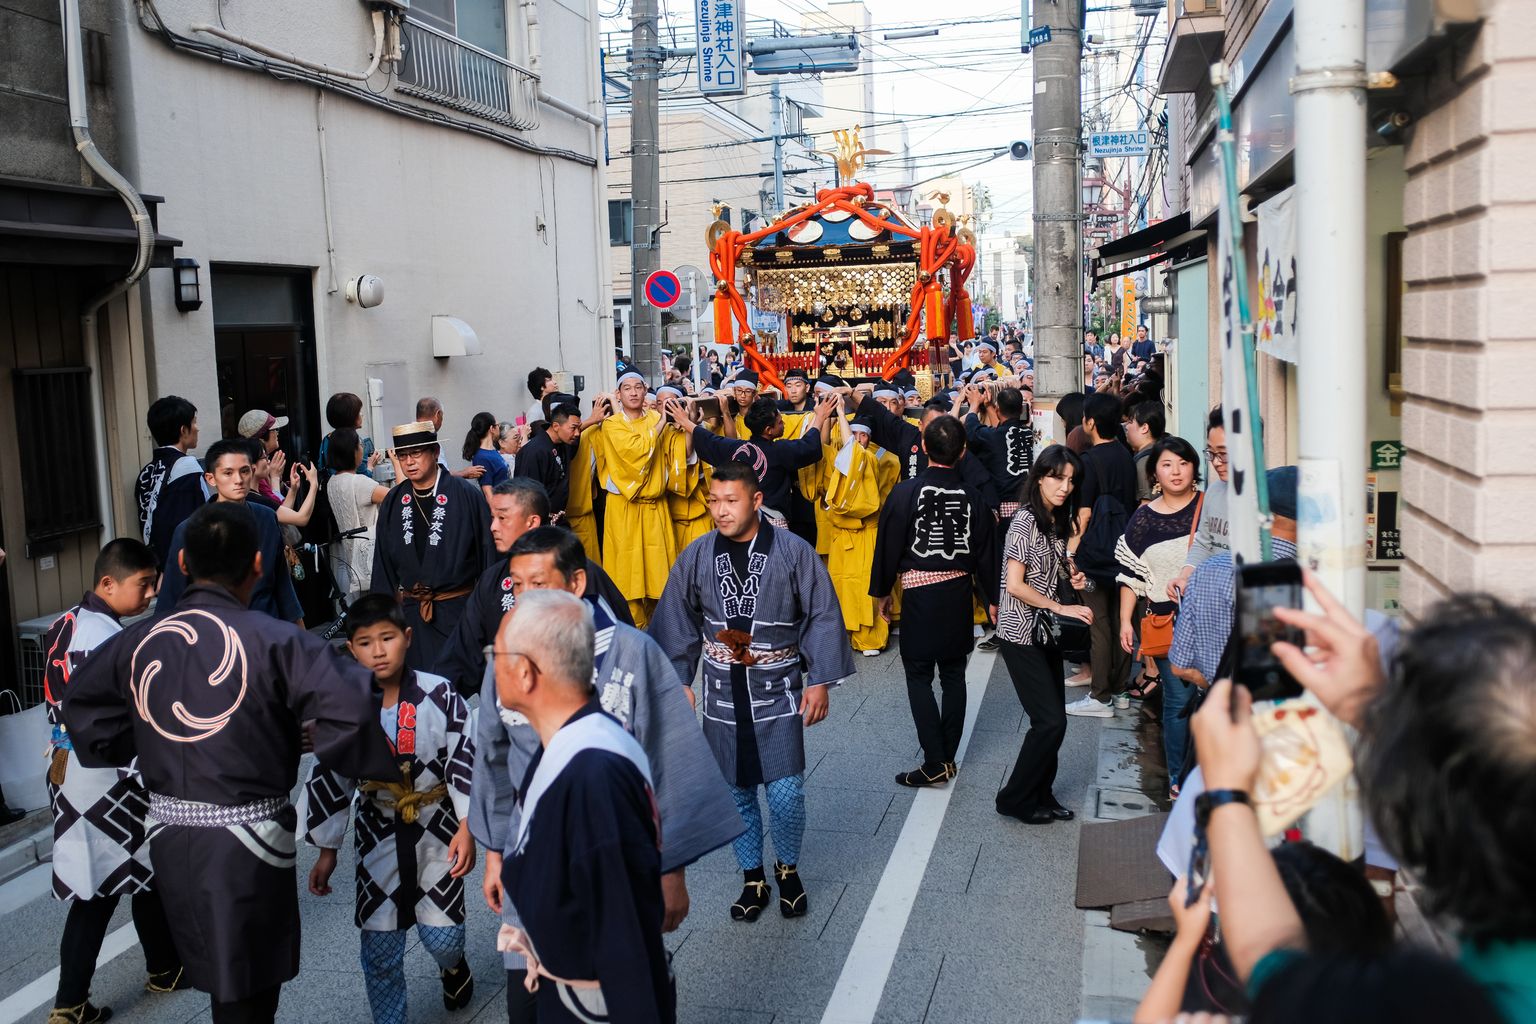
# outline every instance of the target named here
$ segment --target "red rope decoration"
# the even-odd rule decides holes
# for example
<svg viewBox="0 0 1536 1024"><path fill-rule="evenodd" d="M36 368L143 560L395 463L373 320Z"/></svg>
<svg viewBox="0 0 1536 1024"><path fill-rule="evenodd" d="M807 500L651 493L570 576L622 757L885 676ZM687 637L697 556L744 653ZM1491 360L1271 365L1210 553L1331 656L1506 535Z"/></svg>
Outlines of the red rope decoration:
<svg viewBox="0 0 1536 1024"><path fill-rule="evenodd" d="M882 367L881 377L889 381L899 369L910 365L925 306L928 310L928 339L947 338L946 324L954 323L965 341L973 337L969 299L963 287L975 262L975 249L951 236L946 226L914 228L875 215L853 199L874 200L874 188L866 182L818 192L816 203L750 235L731 230L721 235L709 257L711 271L717 280L714 312L716 343L725 347L739 341L747 367L757 372L763 383L783 391L784 386L771 363L756 350L755 337L749 327L745 302L734 282L740 252L774 233L788 229L818 214L833 209L845 210L875 229L918 240L920 273L913 290L905 339ZM938 271L959 257L951 272L951 294L946 309Z"/></svg>

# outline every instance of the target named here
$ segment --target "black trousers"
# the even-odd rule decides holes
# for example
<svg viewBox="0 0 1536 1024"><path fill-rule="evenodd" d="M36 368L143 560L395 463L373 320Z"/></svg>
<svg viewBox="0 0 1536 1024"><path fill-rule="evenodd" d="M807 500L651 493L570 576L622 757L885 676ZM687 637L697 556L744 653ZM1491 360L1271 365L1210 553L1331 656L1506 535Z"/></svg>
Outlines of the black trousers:
<svg viewBox="0 0 1536 1024"><path fill-rule="evenodd" d="M238 1000L223 1002L213 999L211 1008L213 1024L273 1024L279 1003L281 988L279 984Z"/></svg>
<svg viewBox="0 0 1536 1024"><path fill-rule="evenodd" d="M996 808L1001 814L1026 815L1041 807L1052 809L1060 806L1051 791L1058 767L1058 754L1067 729L1064 696L1064 673L1060 652L1029 645L1021 645L1003 640L1000 650L1021 704L1031 721L1012 774L996 797Z"/></svg>
<svg viewBox="0 0 1536 1024"><path fill-rule="evenodd" d="M88 900L71 900L60 946L60 977L54 1005L60 1008L76 1007L87 1001L98 957L111 919L121 899L115 895ZM132 896L132 916L143 950L149 974L160 974L179 969L180 963L159 894L153 891L145 891Z"/></svg>
<svg viewBox="0 0 1536 1024"><path fill-rule="evenodd" d="M526 990L525 981L527 973L526 969L507 969L507 1003L509 1024L537 1024L538 1017L537 1006L537 995Z"/></svg>
<svg viewBox="0 0 1536 1024"><path fill-rule="evenodd" d="M926 764L953 762L962 736L966 711L966 657L938 660L911 659L904 656L903 660L911 710ZM942 712L933 692L933 678L936 667L942 696Z"/></svg>

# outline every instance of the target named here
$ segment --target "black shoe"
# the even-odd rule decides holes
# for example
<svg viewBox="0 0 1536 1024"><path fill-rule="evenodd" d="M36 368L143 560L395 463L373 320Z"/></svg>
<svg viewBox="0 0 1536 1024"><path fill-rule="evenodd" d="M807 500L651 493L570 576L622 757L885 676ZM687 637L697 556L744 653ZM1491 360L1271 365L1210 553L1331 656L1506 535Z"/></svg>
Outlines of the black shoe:
<svg viewBox="0 0 1536 1024"><path fill-rule="evenodd" d="M775 860L775 873L779 889L779 900L781 913L786 918L805 916L808 912L808 898L795 865L786 865Z"/></svg>
<svg viewBox="0 0 1536 1024"><path fill-rule="evenodd" d="M1058 806L1049 809L1049 813L1054 820L1061 821L1070 821L1075 817L1075 813L1071 810Z"/></svg>
<svg viewBox="0 0 1536 1024"><path fill-rule="evenodd" d="M1037 807L1036 809L1026 814L1012 812L999 809L998 813L1015 818L1026 824L1035 825L1052 824L1056 819L1051 810L1043 807Z"/></svg>
<svg viewBox="0 0 1536 1024"><path fill-rule="evenodd" d="M183 967L179 966L174 969L158 973L151 973L145 983L145 990L152 993L161 993L188 990L193 987Z"/></svg>
<svg viewBox="0 0 1536 1024"><path fill-rule="evenodd" d="M743 891L739 899L730 909L731 918L736 921L755 922L770 902L771 888L761 879L755 880L749 879L745 882Z"/></svg>
<svg viewBox="0 0 1536 1024"><path fill-rule="evenodd" d="M465 957L461 955L459 962L452 968L439 970L443 989L443 1000L445 1008L451 1011L463 1008L468 1005L473 995L473 978Z"/></svg>
<svg viewBox="0 0 1536 1024"><path fill-rule="evenodd" d="M958 771L957 762L944 762L944 767L946 771L948 778L952 780L957 777Z"/></svg>
<svg viewBox="0 0 1536 1024"><path fill-rule="evenodd" d="M46 1024L98 1024L109 1020L113 1013L111 1007L96 1007L87 1001L77 1006L65 1008L57 1007L52 1008Z"/></svg>
<svg viewBox="0 0 1536 1024"><path fill-rule="evenodd" d="M975 646L975 649L981 651L995 651L999 649L1002 641L999 635L995 632Z"/></svg>
<svg viewBox="0 0 1536 1024"><path fill-rule="evenodd" d="M950 780L951 776L948 766L941 762L926 762L916 770L899 774L895 778L896 782L903 786L915 788L944 785Z"/></svg>

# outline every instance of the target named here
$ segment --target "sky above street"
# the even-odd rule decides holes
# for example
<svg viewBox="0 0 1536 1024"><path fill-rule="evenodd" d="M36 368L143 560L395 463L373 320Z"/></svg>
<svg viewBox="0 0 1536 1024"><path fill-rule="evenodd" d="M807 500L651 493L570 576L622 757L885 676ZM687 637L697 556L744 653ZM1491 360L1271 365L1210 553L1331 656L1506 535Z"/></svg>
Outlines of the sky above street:
<svg viewBox="0 0 1536 1024"><path fill-rule="evenodd" d="M989 230L1032 233L1031 163L1003 156L988 160L988 148L1006 149L1012 141L1031 139L1032 62L1021 50L1020 5L1000 5L993 0L953 0L940 6L917 0L866 0L873 22L874 107L877 122L905 119L919 179L960 171L968 183L984 183L992 193L993 213ZM1126 26L1118 37L1110 30L1111 14L1090 10L1088 32L1105 35L1101 71L1106 96L1120 86L1130 73L1137 42L1132 33L1145 27L1143 19L1119 18ZM798 32L802 14L826 8L813 0L754 0L745 8L748 19L776 18L793 32ZM663 12L679 28L692 25L692 7L683 0L660 0ZM885 42L885 33L937 27L938 36ZM864 178L883 188L898 183L883 179L878 158L873 158ZM1154 64L1161 52L1164 20L1160 18L1148 54ZM628 24L627 4L620 20L605 20L605 28ZM1085 61L1089 84L1084 93L1091 96L1091 61ZM604 14L617 13L605 4Z"/></svg>

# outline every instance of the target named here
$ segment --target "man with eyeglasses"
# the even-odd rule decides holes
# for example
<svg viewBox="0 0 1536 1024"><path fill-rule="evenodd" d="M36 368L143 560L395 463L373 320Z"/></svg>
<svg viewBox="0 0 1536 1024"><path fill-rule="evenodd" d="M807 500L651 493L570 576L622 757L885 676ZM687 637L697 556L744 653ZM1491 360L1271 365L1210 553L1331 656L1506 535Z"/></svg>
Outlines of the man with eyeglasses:
<svg viewBox="0 0 1536 1024"><path fill-rule="evenodd" d="M597 593L586 593L590 564L580 541L568 530L540 525L521 534L511 545L507 567L516 604L509 615L510 637L518 637L518 614L528 591L561 590L586 599L593 623L594 681L598 705L638 741L651 765L664 845L660 862L665 932L676 929L690 909L684 871L687 865L738 837L746 827L693 712L691 690L682 682L660 647L648 635L617 619L613 606ZM520 819L517 801L527 768L540 746L540 737L526 717L496 705L496 674L484 672L469 818L470 831L488 851L483 886L487 903L509 926L521 926L516 912L502 890L503 854L510 858ZM510 951L506 956L509 1022L532 1021L532 1001L526 990L524 957ZM509 632L502 627L503 647Z"/></svg>
<svg viewBox="0 0 1536 1024"><path fill-rule="evenodd" d="M605 713L593 686L595 625L588 605L572 593L550 589L525 592L495 638L492 681L479 719L515 717L534 740L513 796L519 817L492 849L506 854L486 866L487 891L495 883L496 903L515 908L514 921L504 920L497 939L498 950L527 959L521 978L509 977L510 1021L579 1022L618 1020L671 1024L676 1018L676 990L662 936L664 903L661 875L665 847L673 842L655 811L661 769L614 717Z"/></svg>
<svg viewBox="0 0 1536 1024"><path fill-rule="evenodd" d="M1228 483L1228 465L1222 407L1218 405L1208 414L1207 441L1204 453L1214 475L1209 477L1200 515L1200 522L1190 546L1186 562L1178 576L1167 585L1168 597L1174 600L1180 600L1194 569L1212 555L1229 550L1227 505Z"/></svg>

